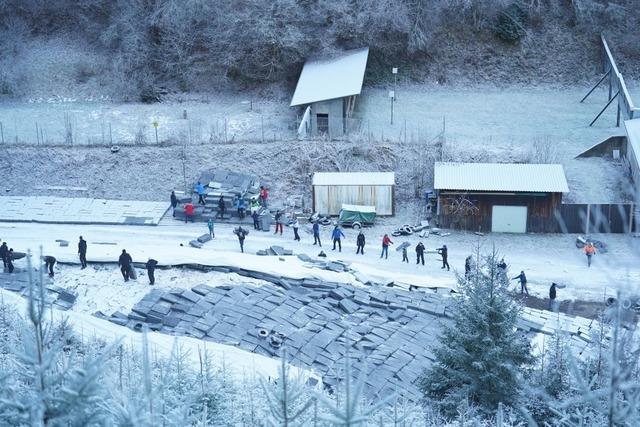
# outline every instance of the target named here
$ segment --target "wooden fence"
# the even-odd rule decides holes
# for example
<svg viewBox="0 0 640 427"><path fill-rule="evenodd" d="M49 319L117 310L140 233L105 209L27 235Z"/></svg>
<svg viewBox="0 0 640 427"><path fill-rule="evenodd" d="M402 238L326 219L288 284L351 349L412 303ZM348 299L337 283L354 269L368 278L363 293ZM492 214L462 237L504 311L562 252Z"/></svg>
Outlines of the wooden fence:
<svg viewBox="0 0 640 427"><path fill-rule="evenodd" d="M558 228L557 232L570 233L582 233L586 234L595 233L631 233L634 229L634 203L621 203L619 204L562 204L554 213L556 223Z"/></svg>
<svg viewBox="0 0 640 427"><path fill-rule="evenodd" d="M581 234L602 233L629 233L637 231L638 208L632 203L620 203L618 204L561 204L554 212L553 217L529 216L527 223L527 232L546 233L577 233ZM491 217L477 215L464 217L458 222L454 223L451 217L444 215L438 215L438 226L445 228L455 228L465 230L487 232L491 231Z"/></svg>

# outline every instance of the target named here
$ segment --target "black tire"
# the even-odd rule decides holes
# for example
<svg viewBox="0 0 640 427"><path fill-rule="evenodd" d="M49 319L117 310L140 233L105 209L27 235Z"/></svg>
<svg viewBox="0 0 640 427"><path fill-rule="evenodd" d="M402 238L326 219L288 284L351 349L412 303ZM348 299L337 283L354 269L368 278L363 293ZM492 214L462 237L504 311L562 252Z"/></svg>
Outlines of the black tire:
<svg viewBox="0 0 640 427"><path fill-rule="evenodd" d="M352 224L352 228L355 229L357 229L358 230L362 228L362 224L359 222L355 222Z"/></svg>

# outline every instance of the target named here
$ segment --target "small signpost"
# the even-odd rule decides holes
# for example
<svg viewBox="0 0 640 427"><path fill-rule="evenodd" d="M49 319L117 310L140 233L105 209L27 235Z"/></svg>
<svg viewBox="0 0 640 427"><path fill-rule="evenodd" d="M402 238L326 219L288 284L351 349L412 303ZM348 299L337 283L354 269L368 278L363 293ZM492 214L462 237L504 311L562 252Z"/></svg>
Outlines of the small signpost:
<svg viewBox="0 0 640 427"><path fill-rule="evenodd" d="M152 124L154 126L155 130L155 135L156 145L159 145L158 138L158 129L159 123L157 119L158 118L154 118Z"/></svg>

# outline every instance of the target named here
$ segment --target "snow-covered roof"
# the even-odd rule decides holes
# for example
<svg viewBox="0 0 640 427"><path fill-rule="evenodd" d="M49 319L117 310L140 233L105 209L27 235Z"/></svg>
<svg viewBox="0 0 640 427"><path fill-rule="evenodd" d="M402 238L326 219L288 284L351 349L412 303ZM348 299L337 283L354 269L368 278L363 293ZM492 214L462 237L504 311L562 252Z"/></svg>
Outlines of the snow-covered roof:
<svg viewBox="0 0 640 427"><path fill-rule="evenodd" d="M568 193L569 189L562 165L558 164L535 164L459 163L436 162L434 174L434 188L442 190L513 192L555 192Z"/></svg>
<svg viewBox="0 0 640 427"><path fill-rule="evenodd" d="M368 56L369 47L344 52L330 58L309 59L305 63L301 73L290 105L294 106L360 94L361 90Z"/></svg>
<svg viewBox="0 0 640 427"><path fill-rule="evenodd" d="M312 185L317 186L348 186L367 185L390 186L395 185L395 172L317 172L314 173Z"/></svg>

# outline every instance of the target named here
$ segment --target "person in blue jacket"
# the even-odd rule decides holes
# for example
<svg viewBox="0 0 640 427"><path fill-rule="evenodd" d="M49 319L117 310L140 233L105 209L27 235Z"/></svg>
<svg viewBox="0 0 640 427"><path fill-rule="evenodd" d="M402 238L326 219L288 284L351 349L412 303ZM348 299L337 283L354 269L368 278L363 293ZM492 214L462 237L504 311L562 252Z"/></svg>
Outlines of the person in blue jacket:
<svg viewBox="0 0 640 427"><path fill-rule="evenodd" d="M314 245L318 244L321 248L320 233L320 226L318 220L313 223L312 229L314 238L314 242L313 245Z"/></svg>
<svg viewBox="0 0 640 427"><path fill-rule="evenodd" d="M205 189L204 185L200 182L198 181L195 187L195 189L197 193L199 198L198 200L198 204L204 205L206 204L204 199L205 195Z"/></svg>
<svg viewBox="0 0 640 427"><path fill-rule="evenodd" d="M243 197L239 196L236 201L236 206L239 217L242 221L245 217L245 201Z"/></svg>
<svg viewBox="0 0 640 427"><path fill-rule="evenodd" d="M341 252L341 237L345 237L345 236L339 227L340 226L335 226L335 227L332 233L333 245L333 250L337 249L336 248L336 242L339 248L339 252Z"/></svg>

